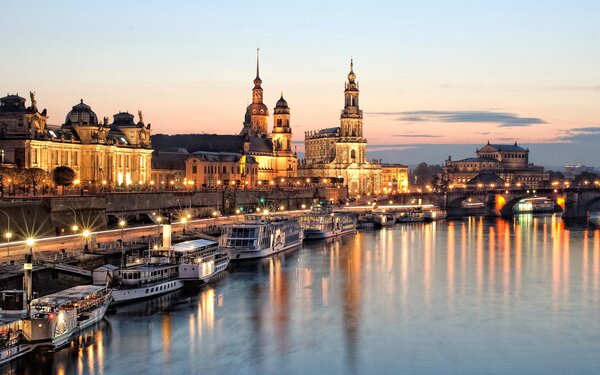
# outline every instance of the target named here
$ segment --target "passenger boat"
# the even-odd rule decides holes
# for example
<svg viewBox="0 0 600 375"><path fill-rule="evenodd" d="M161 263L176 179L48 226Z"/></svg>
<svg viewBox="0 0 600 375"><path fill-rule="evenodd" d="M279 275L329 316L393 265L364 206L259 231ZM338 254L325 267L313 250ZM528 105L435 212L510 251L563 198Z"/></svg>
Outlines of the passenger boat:
<svg viewBox="0 0 600 375"><path fill-rule="evenodd" d="M527 198L523 199L517 203L514 207L514 212L518 214L521 213L551 213L555 212L556 208L555 202L547 198L543 197L535 197L531 198Z"/></svg>
<svg viewBox="0 0 600 375"><path fill-rule="evenodd" d="M297 220L286 216L272 215L247 215L242 222L227 225L223 227L222 234L219 240L220 246L223 249L229 251L232 260L236 260L260 258L272 255L282 251L296 247L301 245L303 238L303 231Z"/></svg>
<svg viewBox="0 0 600 375"><path fill-rule="evenodd" d="M53 349L57 349L67 344L74 334L102 320L111 299L111 294L107 286L85 285L80 285L59 292L35 299L30 304L31 313L29 319L25 320L24 329L26 338L35 343L47 344Z"/></svg>
<svg viewBox="0 0 600 375"><path fill-rule="evenodd" d="M210 282L213 278L227 269L230 261L230 256L228 251L220 248L218 242L204 239L197 239L183 242L173 245L171 249L171 256L175 257L175 261L179 266L179 279L186 281L193 281Z"/></svg>
<svg viewBox="0 0 600 375"><path fill-rule="evenodd" d="M24 319L27 313L26 291L22 290L8 290L1 292L2 298L1 302L0 323L0 365L8 362L32 351L36 345L27 342L23 334Z"/></svg>
<svg viewBox="0 0 600 375"><path fill-rule="evenodd" d="M304 214L300 216L300 223L303 230L305 239L323 239L354 232L357 226L357 220L355 214L348 212L337 212L327 207L317 205L312 207L311 212Z"/></svg>
<svg viewBox="0 0 600 375"><path fill-rule="evenodd" d="M424 210L424 217L425 221L433 221L442 220L446 218L448 213L444 210L439 208L439 207L435 207L430 209Z"/></svg>
<svg viewBox="0 0 600 375"><path fill-rule="evenodd" d="M176 290L180 289L184 286L183 281L179 279L179 265L168 262L163 264L157 263L150 263L137 265L128 267L121 270L112 279L109 284L111 291L114 304L124 303L156 296L172 292Z"/></svg>
<svg viewBox="0 0 600 375"><path fill-rule="evenodd" d="M404 211L400 212L400 213L397 219L397 223L405 223L422 222L426 221L425 213L424 211L419 209L414 209L416 210Z"/></svg>

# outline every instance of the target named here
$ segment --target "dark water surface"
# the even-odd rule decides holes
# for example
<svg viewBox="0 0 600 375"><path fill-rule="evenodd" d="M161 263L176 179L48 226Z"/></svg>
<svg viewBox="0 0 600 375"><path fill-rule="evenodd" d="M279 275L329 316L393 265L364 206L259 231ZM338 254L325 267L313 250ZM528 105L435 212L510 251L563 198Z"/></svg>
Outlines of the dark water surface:
<svg viewBox="0 0 600 375"><path fill-rule="evenodd" d="M560 218L523 216L510 221L475 218L431 224L399 225L391 229L362 232L329 242L310 242L298 250L256 262L233 265L228 274L214 284L119 308L94 330L82 335L72 346L54 354L37 353L0 369L13 374L398 374L600 374L600 231L589 228L566 228Z"/></svg>

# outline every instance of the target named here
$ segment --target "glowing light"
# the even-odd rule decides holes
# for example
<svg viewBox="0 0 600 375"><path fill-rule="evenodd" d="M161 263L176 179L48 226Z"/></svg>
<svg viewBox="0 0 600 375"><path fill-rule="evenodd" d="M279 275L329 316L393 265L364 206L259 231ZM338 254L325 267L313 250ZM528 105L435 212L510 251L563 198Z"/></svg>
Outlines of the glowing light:
<svg viewBox="0 0 600 375"><path fill-rule="evenodd" d="M6 232L4 235L7 240L10 240L11 236L12 238L12 233L10 232Z"/></svg>
<svg viewBox="0 0 600 375"><path fill-rule="evenodd" d="M78 225L73 225L72 228L71 228L73 232L77 232L79 229Z"/></svg>
<svg viewBox="0 0 600 375"><path fill-rule="evenodd" d="M107 181L106 180L102 180L102 185L107 185Z"/></svg>
<svg viewBox="0 0 600 375"><path fill-rule="evenodd" d="M181 223L183 224L187 223L187 218L186 217L182 217L181 219Z"/></svg>
<svg viewBox="0 0 600 375"><path fill-rule="evenodd" d="M74 185L79 185L81 183L80 179L75 179L73 182Z"/></svg>
<svg viewBox="0 0 600 375"><path fill-rule="evenodd" d="M123 220L120 220L118 224L119 224L120 227L124 227L126 224L127 223Z"/></svg>
<svg viewBox="0 0 600 375"><path fill-rule="evenodd" d="M90 236L91 232L89 230L85 229L84 231L83 229L82 236L86 238Z"/></svg>
<svg viewBox="0 0 600 375"><path fill-rule="evenodd" d="M26 243L28 247L33 247L35 243L35 239L31 237L30 237L26 239Z"/></svg>

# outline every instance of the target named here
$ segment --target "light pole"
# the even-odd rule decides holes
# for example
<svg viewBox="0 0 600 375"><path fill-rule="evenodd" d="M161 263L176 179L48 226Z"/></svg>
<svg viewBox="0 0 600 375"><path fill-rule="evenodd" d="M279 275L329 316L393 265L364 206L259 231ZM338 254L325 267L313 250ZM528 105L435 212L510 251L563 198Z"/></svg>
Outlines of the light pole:
<svg viewBox="0 0 600 375"><path fill-rule="evenodd" d="M125 266L124 265L124 243L123 245L124 237L124 228L126 224L125 220L121 219L118 223L121 229L121 267Z"/></svg>
<svg viewBox="0 0 600 375"><path fill-rule="evenodd" d="M181 220L182 225L183 223L183 228L182 233L184 234L186 233L186 229L187 221L188 221L187 217L182 217Z"/></svg>
<svg viewBox="0 0 600 375"><path fill-rule="evenodd" d="M6 239L7 243L7 248L8 254L6 255L10 256L10 240L12 236L12 233L9 231L7 231L4 235Z"/></svg>
<svg viewBox="0 0 600 375"><path fill-rule="evenodd" d="M11 237L12 237L12 233L10 231L10 217L5 211L1 210L0 210L7 218L7 230L4 235L7 240L7 242L9 242ZM10 245L8 245L8 255L10 255Z"/></svg>
<svg viewBox="0 0 600 375"><path fill-rule="evenodd" d="M84 247L84 253L87 253L89 249L89 245L88 240L90 235L90 231L86 229L84 231L83 229L82 236L83 236L85 240Z"/></svg>
<svg viewBox="0 0 600 375"><path fill-rule="evenodd" d="M161 233L160 227L161 229L161 223L163 219L161 216L158 216L156 219L157 223L158 221L158 227L157 225L158 230L156 231L158 231L157 235L160 236L160 231Z"/></svg>
<svg viewBox="0 0 600 375"><path fill-rule="evenodd" d="M23 285L26 292L27 300L28 316L30 311L30 303L32 299L32 271L33 265L32 263L33 247L35 243L35 238L29 237L26 242L28 249L28 253L25 260L23 267L24 272Z"/></svg>

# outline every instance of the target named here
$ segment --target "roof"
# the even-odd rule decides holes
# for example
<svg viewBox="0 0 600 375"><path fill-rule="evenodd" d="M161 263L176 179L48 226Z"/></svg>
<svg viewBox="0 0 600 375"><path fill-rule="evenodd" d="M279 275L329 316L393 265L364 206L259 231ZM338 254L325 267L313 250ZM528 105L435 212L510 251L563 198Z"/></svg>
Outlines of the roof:
<svg viewBox="0 0 600 375"><path fill-rule="evenodd" d="M207 134L179 134L177 135L156 135L152 137L153 144L156 150L164 150L173 147L185 147L190 153L203 152L243 153L244 147L244 135L229 135ZM273 146L272 139L260 137L250 136L250 153L273 153Z"/></svg>
<svg viewBox="0 0 600 375"><path fill-rule="evenodd" d="M184 252L196 250L204 248L209 246L213 246L218 244L218 242L206 239L195 239L197 240L192 240L179 243L172 245L172 251Z"/></svg>
<svg viewBox="0 0 600 375"><path fill-rule="evenodd" d="M166 169L185 170L185 162L190 156L189 152L184 149L178 152L166 151L154 151L152 155L152 169Z"/></svg>
<svg viewBox="0 0 600 375"><path fill-rule="evenodd" d="M208 152L200 151L192 154L195 158L203 161L216 162L238 162L245 155L238 153L216 152ZM247 156L246 162L252 163L257 161L251 156Z"/></svg>
<svg viewBox="0 0 600 375"><path fill-rule="evenodd" d="M498 151L503 151L512 152L519 151L523 152L528 151L528 150L516 144L489 144L489 143L483 147L489 146L497 150Z"/></svg>
<svg viewBox="0 0 600 375"><path fill-rule="evenodd" d="M476 157L469 157L471 158L467 158L455 161L456 162L497 162L499 161L493 158L481 157L480 158Z"/></svg>
<svg viewBox="0 0 600 375"><path fill-rule="evenodd" d="M329 128L321 129L317 132L320 134L335 134L339 132L340 128L338 127L332 127L334 128Z"/></svg>
<svg viewBox="0 0 600 375"><path fill-rule="evenodd" d="M482 172L477 175L473 178L467 182L467 185L471 185L480 184L488 185L493 183L500 186L504 184L505 180L498 176L497 174L489 172Z"/></svg>
<svg viewBox="0 0 600 375"><path fill-rule="evenodd" d="M80 285L65 290L38 298L32 301L32 305L64 305L84 298L89 295L99 292L107 287L103 286L89 285Z"/></svg>

